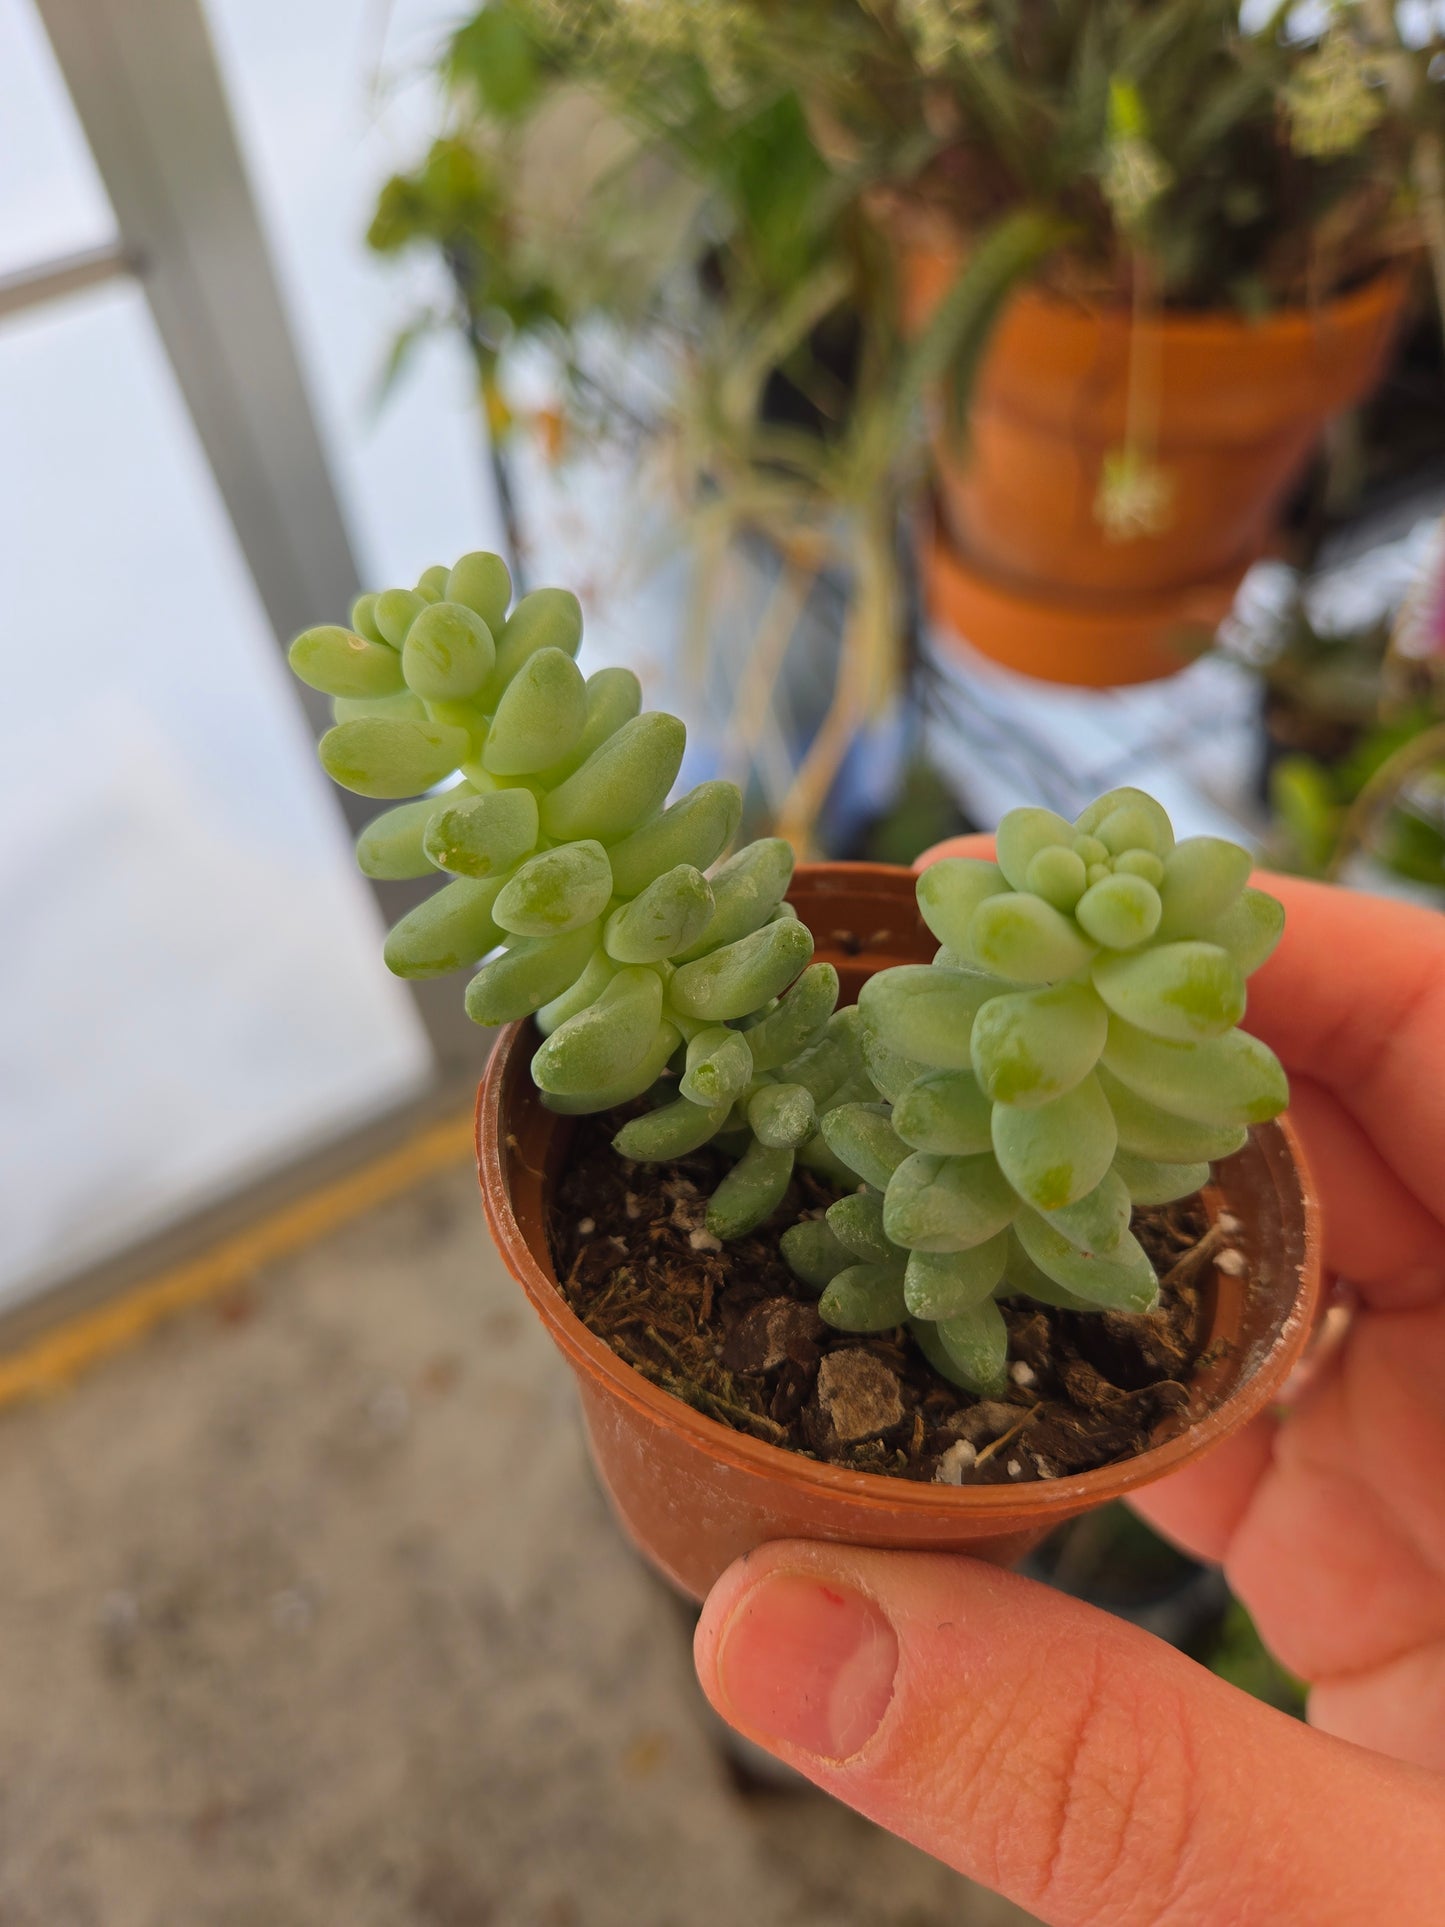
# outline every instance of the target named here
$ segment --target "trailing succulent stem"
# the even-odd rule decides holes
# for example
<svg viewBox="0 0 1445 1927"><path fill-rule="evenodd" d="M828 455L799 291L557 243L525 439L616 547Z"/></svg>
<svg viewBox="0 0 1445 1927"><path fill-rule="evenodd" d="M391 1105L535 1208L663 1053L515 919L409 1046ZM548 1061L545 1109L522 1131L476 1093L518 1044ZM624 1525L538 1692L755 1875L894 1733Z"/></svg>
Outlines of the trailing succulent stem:
<svg viewBox="0 0 1445 1927"><path fill-rule="evenodd" d="M859 1000L860 1041L874 1100L834 1104L821 1119L824 1142L864 1188L784 1234L783 1250L799 1277L820 1290L823 1318L844 1329L876 1332L907 1321L935 1369L980 1394L1005 1387L1007 1334L997 1300L1018 1295L1080 1311L1149 1312L1157 1301L1157 1277L1129 1225L1133 1209L1191 1195L1208 1179L1210 1163L1241 1148L1250 1125L1275 1116L1287 1103L1286 1077L1270 1050L1235 1026L1245 1010L1245 979L1272 951L1284 924L1279 902L1248 885L1248 854L1212 836L1175 841L1166 813L1141 791L1120 789L1097 800L1072 825L1046 809L1015 809L999 825L996 861L945 858L919 877L918 905L941 947L932 965L891 968L869 979Z"/></svg>
<svg viewBox="0 0 1445 1927"><path fill-rule="evenodd" d="M631 671L609 667L584 680L574 660L583 635L580 605L568 591L542 588L511 605L511 579L499 556L478 552L425 572L416 587L360 597L347 627L309 629L290 648L295 674L335 699L336 724L320 743L321 763L344 788L394 803L361 832L356 855L373 878L449 878L388 933L385 961L398 976L428 977L477 966L465 992L467 1013L483 1026L535 1016L542 1038L531 1071L547 1105L568 1114L605 1110L657 1089L658 1106L623 1127L616 1146L634 1160L673 1159L717 1137L738 1159L714 1198L709 1221L717 1236L741 1236L777 1209L799 1155L830 1166L818 1119L828 1102L867 1093L856 1048L843 1047L855 1015L835 1012L839 982L831 965L810 966L813 938L784 902L794 855L781 839L755 841L715 869L741 819L736 786L709 780L666 805L683 757L685 727L671 715L641 712L641 687Z"/></svg>

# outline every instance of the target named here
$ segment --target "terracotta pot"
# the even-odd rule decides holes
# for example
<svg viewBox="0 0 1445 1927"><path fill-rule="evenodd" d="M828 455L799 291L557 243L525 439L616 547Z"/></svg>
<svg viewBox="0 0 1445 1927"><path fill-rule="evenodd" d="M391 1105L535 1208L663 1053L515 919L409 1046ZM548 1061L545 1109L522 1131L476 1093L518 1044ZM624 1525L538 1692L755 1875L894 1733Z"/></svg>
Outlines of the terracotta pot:
<svg viewBox="0 0 1445 1927"><path fill-rule="evenodd" d="M1408 275L1392 270L1316 308L1279 311L1255 322L1230 313L1165 313L1136 335L1128 310L1075 304L1029 288L1010 301L984 357L969 408L970 442L965 456L940 437L933 452L942 523L952 554L937 592L939 612L959 620L967 640L984 653L1051 679L1099 684L1150 679L1182 664L1169 635L1219 622L1244 571L1269 545L1281 505L1331 419L1367 395L1379 376L1408 293ZM1157 532L1111 540L1095 515L1104 461L1126 441L1132 354L1139 356L1140 390L1157 417L1153 456L1170 490L1167 518ZM961 252L912 244L903 253L907 318L919 325L961 270ZM1028 641L1028 624L1047 633Z"/></svg>
<svg viewBox="0 0 1445 1927"><path fill-rule="evenodd" d="M1230 1208L1246 1227L1236 1240L1250 1261L1247 1281L1216 1274L1208 1314L1209 1345L1218 1355L1196 1380L1187 1429L1132 1460L1084 1475L1018 1487L948 1488L829 1466L732 1431L654 1386L622 1361L574 1315L558 1289L545 1227L545 1200L564 1160L572 1125L544 1108L528 1074L536 1033L525 1023L510 1027L498 1041L477 1101L477 1151L484 1206L498 1249L574 1373L598 1472L625 1530L648 1559L682 1592L699 1599L734 1558L771 1539L798 1536L885 1547L964 1551L1004 1564L1020 1557L1057 1524L1187 1464L1258 1413L1278 1389L1306 1343L1320 1287L1316 1205L1291 1131L1282 1121L1256 1131L1247 1147L1220 1169L1213 1209ZM789 898L816 938L816 956L837 964L849 1000L871 972L900 962L926 961L937 947L918 917L910 872L879 864L827 864L800 868Z"/></svg>

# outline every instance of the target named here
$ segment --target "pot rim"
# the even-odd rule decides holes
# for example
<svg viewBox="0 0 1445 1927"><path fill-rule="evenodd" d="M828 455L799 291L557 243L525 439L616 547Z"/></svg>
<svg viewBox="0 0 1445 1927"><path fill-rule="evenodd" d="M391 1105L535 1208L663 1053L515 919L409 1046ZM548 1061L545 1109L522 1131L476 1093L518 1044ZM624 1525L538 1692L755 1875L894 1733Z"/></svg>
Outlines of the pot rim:
<svg viewBox="0 0 1445 1927"><path fill-rule="evenodd" d="M1294 1297L1270 1345L1232 1391L1180 1434L1131 1458L1076 1475L1020 1485L954 1486L857 1471L823 1462L731 1429L654 1384L617 1356L571 1309L555 1276L536 1261L511 1205L501 1095L513 1058L534 1048L535 1032L528 1018L501 1030L479 1085L475 1111L475 1145L485 1215L498 1251L569 1363L605 1383L612 1394L664 1427L687 1435L710 1456L740 1472L763 1473L804 1493L813 1491L922 1517L1014 1515L1024 1508L1037 1516L1076 1515L1090 1500L1101 1503L1178 1470L1262 1412L1300 1359L1314 1324L1323 1287L1317 1190L1296 1133L1286 1114L1254 1130L1280 1135L1298 1180L1303 1213L1304 1248ZM895 877L912 874L899 866L861 862L802 865L800 870Z"/></svg>
<svg viewBox="0 0 1445 1927"><path fill-rule="evenodd" d="M1231 308L1176 308L1165 305L1151 315L1145 325L1184 346L1226 345L1242 339L1303 342L1317 338L1322 326L1332 330L1369 323L1405 303L1416 275L1415 259L1409 257L1384 260L1359 283L1324 295L1314 302L1279 305L1254 318ZM1019 285L1008 306L1035 305L1048 314L1052 326L1133 328L1137 323L1129 303L1059 293L1031 279ZM964 259L967 249L903 241L904 252L936 259Z"/></svg>

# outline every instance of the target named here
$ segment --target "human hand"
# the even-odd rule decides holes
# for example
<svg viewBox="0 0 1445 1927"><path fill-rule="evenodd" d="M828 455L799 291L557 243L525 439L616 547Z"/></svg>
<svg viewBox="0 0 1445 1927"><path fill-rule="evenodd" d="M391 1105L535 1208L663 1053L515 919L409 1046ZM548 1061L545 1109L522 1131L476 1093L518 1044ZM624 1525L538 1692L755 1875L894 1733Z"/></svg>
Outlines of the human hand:
<svg viewBox="0 0 1445 1927"><path fill-rule="evenodd" d="M1286 1415L1265 1415L1205 1460L1138 1496L1137 1507L1179 1544L1222 1564L1279 1659L1312 1682L1309 1730L1243 1696L1146 1634L1016 1576L963 1559L790 1543L767 1546L729 1570L710 1596L696 1635L700 1679L723 1717L851 1805L1054 1923L1188 1923L1445 1921L1445 918L1406 906L1270 876L1289 913L1284 942L1251 983L1247 1024L1273 1046L1292 1075L1292 1109L1323 1203L1327 1265L1352 1284L1360 1301L1344 1344ZM930 853L985 853L976 839Z"/></svg>

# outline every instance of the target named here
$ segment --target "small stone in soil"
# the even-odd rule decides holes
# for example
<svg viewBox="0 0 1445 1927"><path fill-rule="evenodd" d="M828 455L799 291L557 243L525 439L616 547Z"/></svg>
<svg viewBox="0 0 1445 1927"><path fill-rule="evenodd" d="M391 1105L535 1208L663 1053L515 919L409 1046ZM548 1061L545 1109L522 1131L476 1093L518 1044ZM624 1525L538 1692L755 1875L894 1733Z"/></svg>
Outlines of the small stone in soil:
<svg viewBox="0 0 1445 1927"><path fill-rule="evenodd" d="M753 1307L730 1332L718 1355L727 1370L734 1373L772 1372L788 1362L805 1369L816 1364L819 1343L826 1329L815 1306L787 1298L773 1298Z"/></svg>
<svg viewBox="0 0 1445 1927"><path fill-rule="evenodd" d="M1219 1270L1233 1277L1243 1276L1247 1269L1247 1261L1241 1252L1233 1248L1226 1248L1217 1253L1215 1261Z"/></svg>
<svg viewBox="0 0 1445 1927"><path fill-rule="evenodd" d="M819 1411L828 1421L834 1436L842 1443L854 1443L879 1436L902 1423L904 1412L898 1376L880 1359L865 1351L836 1351L823 1358L818 1371L816 1396Z"/></svg>

